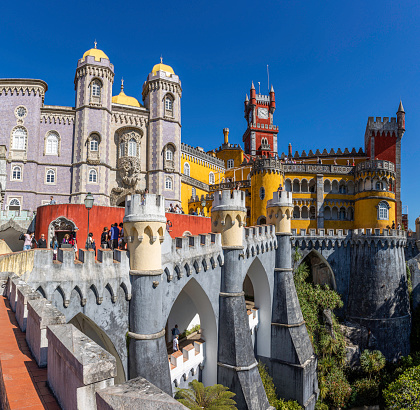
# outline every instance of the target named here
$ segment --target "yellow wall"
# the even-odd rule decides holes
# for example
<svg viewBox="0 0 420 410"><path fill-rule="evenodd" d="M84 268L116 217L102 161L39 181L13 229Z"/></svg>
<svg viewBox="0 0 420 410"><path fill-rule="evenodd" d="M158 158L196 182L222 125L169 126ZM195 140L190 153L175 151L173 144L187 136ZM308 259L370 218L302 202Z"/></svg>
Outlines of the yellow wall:
<svg viewBox="0 0 420 410"><path fill-rule="evenodd" d="M387 226L392 227L392 222L395 221L395 194L387 191L367 191L356 195L354 229L363 228L387 228ZM387 201L390 206L388 213L389 217L389 220L378 220L378 214L377 205L383 200Z"/></svg>
<svg viewBox="0 0 420 410"><path fill-rule="evenodd" d="M226 149L216 152L216 154L217 158L222 159L225 163L225 167L227 170L227 163L228 159L233 159L234 161L234 168L239 168L242 163L244 158L242 149L238 148L236 149L232 148L230 149Z"/></svg>

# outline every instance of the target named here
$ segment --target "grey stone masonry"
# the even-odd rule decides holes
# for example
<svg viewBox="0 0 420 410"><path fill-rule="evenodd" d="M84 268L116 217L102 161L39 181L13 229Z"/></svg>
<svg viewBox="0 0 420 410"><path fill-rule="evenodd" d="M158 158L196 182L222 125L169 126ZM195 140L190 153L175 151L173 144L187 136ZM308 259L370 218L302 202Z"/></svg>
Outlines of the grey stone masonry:
<svg viewBox="0 0 420 410"><path fill-rule="evenodd" d="M17 287L17 293L16 314L16 318L20 328L24 332L26 331L27 323L27 314L28 316L27 305L28 301L31 300L40 299L41 295L33 290L30 286L26 285L21 286Z"/></svg>
<svg viewBox="0 0 420 410"><path fill-rule="evenodd" d="M176 410L187 409L184 405L162 391L147 380L141 377L130 380L123 384L110 387L97 391L96 395L97 409L100 410L135 410L139 409L146 410Z"/></svg>
<svg viewBox="0 0 420 410"><path fill-rule="evenodd" d="M54 307L51 302L47 301L45 298L29 300L27 305L28 311L26 334L26 340L31 351L39 367L43 367L47 366L48 352L47 326L51 325L66 324L66 317Z"/></svg>
<svg viewBox="0 0 420 410"><path fill-rule="evenodd" d="M242 280L240 260L240 254L244 251L240 249L232 249L224 248L225 263L222 269L222 282L219 306L219 337L218 360L218 382L226 386L236 394L235 399L238 408L259 410L271 408L268 401L259 373L256 360L254 354L248 320L246 312L244 293L242 289Z"/></svg>
<svg viewBox="0 0 420 410"><path fill-rule="evenodd" d="M10 295L9 299L11 308L13 312L16 312L17 294L17 288L21 286L26 285L26 282L22 280L18 277L15 277L11 279L11 288Z"/></svg>
<svg viewBox="0 0 420 410"><path fill-rule="evenodd" d="M95 394L97 390L114 385L114 378L117 374L115 358L77 329L72 324L66 325L50 325L47 329L47 337L49 345L48 354L48 382L61 407L65 410L69 409L92 410L96 409L96 399Z"/></svg>
<svg viewBox="0 0 420 410"><path fill-rule="evenodd" d="M214 193L214 199L212 208L212 212L216 211L235 210L242 211L246 212L245 201L245 194L243 191L235 190L231 192L230 190L224 190Z"/></svg>
<svg viewBox="0 0 420 410"><path fill-rule="evenodd" d="M160 222L166 222L165 209L165 198L160 195L151 194L141 195L136 194L131 196L131 199L126 200L124 222L132 222L147 221L151 222L155 221Z"/></svg>

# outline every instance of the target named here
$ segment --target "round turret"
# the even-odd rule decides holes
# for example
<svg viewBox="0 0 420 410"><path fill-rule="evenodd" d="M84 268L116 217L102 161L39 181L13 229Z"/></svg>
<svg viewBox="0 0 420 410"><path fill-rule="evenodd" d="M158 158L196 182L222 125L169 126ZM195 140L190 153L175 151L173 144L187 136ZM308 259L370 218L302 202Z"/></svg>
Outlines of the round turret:
<svg viewBox="0 0 420 410"><path fill-rule="evenodd" d="M221 233L222 241L222 246L231 248L236 247L243 247L243 228L246 216L245 197L245 193L238 190L231 191L227 189L222 191L217 191L214 196L213 205L211 210L212 232Z"/></svg>
<svg viewBox="0 0 420 410"><path fill-rule="evenodd" d="M276 233L291 233L291 221L293 213L293 209L292 192L288 192L284 191L279 191L273 192L273 199L270 199L267 203L267 224L275 224L276 228Z"/></svg>
<svg viewBox="0 0 420 410"><path fill-rule="evenodd" d="M140 195L133 195L126 202L124 221L124 232L130 254L130 274L143 274L158 271L162 269L161 256L161 244L164 238L164 233L166 228L165 205L164 197L159 195L147 194L143 197Z"/></svg>

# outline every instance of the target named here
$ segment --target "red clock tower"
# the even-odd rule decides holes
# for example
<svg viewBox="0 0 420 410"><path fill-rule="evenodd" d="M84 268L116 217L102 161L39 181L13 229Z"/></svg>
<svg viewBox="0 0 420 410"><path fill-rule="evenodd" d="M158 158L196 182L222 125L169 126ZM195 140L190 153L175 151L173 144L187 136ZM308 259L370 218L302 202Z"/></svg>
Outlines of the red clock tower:
<svg viewBox="0 0 420 410"><path fill-rule="evenodd" d="M253 83L252 84L250 94L250 99L246 94L245 105L245 117L248 123L248 127L243 136L243 141L245 145L245 153L251 155L263 156L267 157L277 155L277 140L278 126L273 125L273 116L275 109L275 94L272 86L269 95L257 94Z"/></svg>

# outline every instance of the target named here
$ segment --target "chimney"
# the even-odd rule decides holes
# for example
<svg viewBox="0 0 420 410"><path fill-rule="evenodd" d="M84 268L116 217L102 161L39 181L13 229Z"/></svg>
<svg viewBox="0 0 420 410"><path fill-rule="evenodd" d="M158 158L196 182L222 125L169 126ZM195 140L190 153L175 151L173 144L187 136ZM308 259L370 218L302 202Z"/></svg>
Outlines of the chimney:
<svg viewBox="0 0 420 410"><path fill-rule="evenodd" d="M224 144L227 145L228 143L229 128L225 128L223 129L224 139Z"/></svg>

